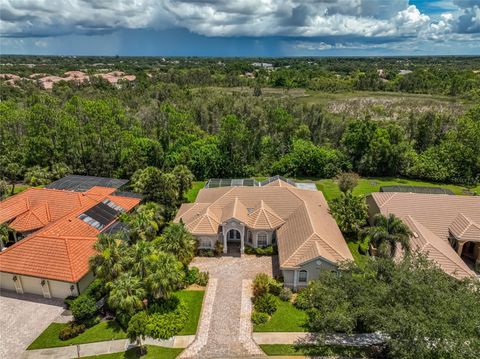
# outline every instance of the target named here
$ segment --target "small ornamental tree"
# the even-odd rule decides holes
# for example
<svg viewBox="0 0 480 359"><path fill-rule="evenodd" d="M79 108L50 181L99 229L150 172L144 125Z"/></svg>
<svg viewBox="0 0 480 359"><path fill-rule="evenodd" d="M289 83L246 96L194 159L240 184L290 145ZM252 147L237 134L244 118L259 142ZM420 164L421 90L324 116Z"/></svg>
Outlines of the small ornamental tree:
<svg viewBox="0 0 480 359"><path fill-rule="evenodd" d="M359 230L363 226L367 223L368 214L366 202L364 198L360 196L355 196L349 191L345 193L341 193L340 197L333 199L330 203L330 210L340 229L346 236L353 237Z"/></svg>
<svg viewBox="0 0 480 359"><path fill-rule="evenodd" d="M361 177L357 174L353 172L342 172L336 176L336 180L338 184L340 191L344 193L351 191L356 187L360 178Z"/></svg>
<svg viewBox="0 0 480 359"><path fill-rule="evenodd" d="M147 334L148 314L144 311L140 311L133 316L130 320L128 324L127 335L131 342L136 342L139 346L141 355L145 355L145 347L143 343Z"/></svg>

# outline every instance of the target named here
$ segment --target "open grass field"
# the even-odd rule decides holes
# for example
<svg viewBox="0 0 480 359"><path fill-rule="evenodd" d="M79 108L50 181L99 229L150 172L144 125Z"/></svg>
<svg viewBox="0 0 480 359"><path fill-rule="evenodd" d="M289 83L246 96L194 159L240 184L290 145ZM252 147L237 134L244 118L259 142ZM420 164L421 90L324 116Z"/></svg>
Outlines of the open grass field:
<svg viewBox="0 0 480 359"><path fill-rule="evenodd" d="M408 186L415 186L438 187L452 190L455 194L460 195L466 194L466 191L470 191L480 193L480 184L472 188L468 188L463 186L450 184L440 184L436 183L400 178L361 178L358 184L353 190L353 194L358 195L363 195L365 196L371 193L380 191L380 187L385 186L399 185ZM323 179L315 181L317 188L322 191L325 197L328 201L340 196L340 191L337 185L333 179Z"/></svg>
<svg viewBox="0 0 480 359"><path fill-rule="evenodd" d="M88 358L89 359L135 359L139 358L146 359L173 359L177 357L184 349L178 348L168 348L150 345L147 345L147 353L141 357L138 348L133 348L123 352L106 354L102 355L83 357L84 359Z"/></svg>
<svg viewBox="0 0 480 359"><path fill-rule="evenodd" d="M307 318L307 316L305 312L295 307L292 303L283 301L276 297L278 305L277 310L266 324L258 325L254 325L254 332L299 332L306 331L305 325Z"/></svg>
<svg viewBox="0 0 480 359"><path fill-rule="evenodd" d="M124 339L127 337L125 332L116 321L104 321L88 329L83 333L76 337L68 340L63 340L59 339L59 334L61 330L67 324L59 323L52 323L30 344L27 350L31 350L45 348L59 347L80 344L104 341L120 339ZM189 308L190 315L184 329L177 335L192 335L196 333L202 305L203 301L204 291L199 290L191 291L184 290L175 293L175 295L186 303Z"/></svg>

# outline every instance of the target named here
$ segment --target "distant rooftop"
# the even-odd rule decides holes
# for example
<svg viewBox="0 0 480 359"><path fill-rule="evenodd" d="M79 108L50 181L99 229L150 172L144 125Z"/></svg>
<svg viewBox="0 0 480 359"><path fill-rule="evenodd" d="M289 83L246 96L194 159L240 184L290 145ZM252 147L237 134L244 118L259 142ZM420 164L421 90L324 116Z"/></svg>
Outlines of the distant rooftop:
<svg viewBox="0 0 480 359"><path fill-rule="evenodd" d="M68 175L44 187L51 189L68 190L78 192L84 192L96 186L101 187L106 187L113 188L117 189L128 183L128 180L123 179L119 179L99 177L88 176L72 175Z"/></svg>

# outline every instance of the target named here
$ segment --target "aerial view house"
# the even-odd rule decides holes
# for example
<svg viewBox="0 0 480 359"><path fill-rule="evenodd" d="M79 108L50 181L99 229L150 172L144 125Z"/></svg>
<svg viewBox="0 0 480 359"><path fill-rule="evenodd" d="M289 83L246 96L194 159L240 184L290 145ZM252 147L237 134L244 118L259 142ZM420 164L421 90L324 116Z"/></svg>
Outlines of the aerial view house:
<svg viewBox="0 0 480 359"><path fill-rule="evenodd" d="M320 270L335 270L338 263L347 260L353 260L351 253L334 219L329 212L329 207L322 193L286 180L279 176L264 183L254 183L247 186L233 182L230 186L201 189L195 203L182 204L174 221L184 223L186 227L198 240L199 248L213 248L217 242L222 243L224 252L233 251L244 252L245 246L262 247L274 244L278 246L280 268L284 278L285 285L296 289L307 285L308 281L316 278Z"/></svg>
<svg viewBox="0 0 480 359"><path fill-rule="evenodd" d="M434 261L447 273L458 278L475 276L473 268L480 266L480 197L439 194L385 192L383 193L372 193L367 199L371 221L376 213L386 215L393 213L407 224L413 234L411 239L412 249L425 253L430 259Z"/></svg>
<svg viewBox="0 0 480 359"><path fill-rule="evenodd" d="M94 278L89 269L88 259L94 254L93 246L97 239L97 235L111 229L117 222L117 216L121 213L130 211L139 204L141 199L131 195L117 192L117 188L127 181L103 178L76 176L68 176L44 188L31 188L0 202L0 223L6 223L17 233L12 240L14 244L2 250L0 254L0 288L15 291L19 293L30 293L42 295L48 298L53 297L60 298L81 293Z"/></svg>

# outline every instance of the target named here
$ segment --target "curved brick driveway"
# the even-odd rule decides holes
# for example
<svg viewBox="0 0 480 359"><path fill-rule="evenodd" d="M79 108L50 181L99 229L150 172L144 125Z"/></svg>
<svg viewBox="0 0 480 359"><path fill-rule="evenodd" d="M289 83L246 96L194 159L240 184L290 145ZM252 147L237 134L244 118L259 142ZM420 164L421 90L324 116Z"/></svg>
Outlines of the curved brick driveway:
<svg viewBox="0 0 480 359"><path fill-rule="evenodd" d="M257 273L264 272L272 276L273 268L272 257L260 257L245 255L240 258L225 256L218 258L195 258L192 265L210 273L210 281L208 286L196 339L181 355L180 358L226 358L260 356L265 355L251 338L251 281Z"/></svg>

